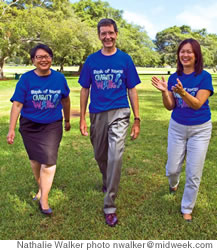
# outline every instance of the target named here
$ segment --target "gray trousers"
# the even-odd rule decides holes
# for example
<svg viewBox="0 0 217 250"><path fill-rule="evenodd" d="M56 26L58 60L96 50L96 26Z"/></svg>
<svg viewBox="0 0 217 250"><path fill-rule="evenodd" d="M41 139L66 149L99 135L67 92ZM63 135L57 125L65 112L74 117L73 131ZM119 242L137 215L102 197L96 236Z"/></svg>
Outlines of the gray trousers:
<svg viewBox="0 0 217 250"><path fill-rule="evenodd" d="M127 133L127 129L129 125L130 112L130 108L121 108L95 114L93 113L90 114L91 127L90 128L90 137L92 145L93 145L95 158L99 166L100 170L102 174L103 181L103 185L107 188L107 192L104 199L104 214L114 213L116 209L114 202L118 190L118 186L120 181L122 162L122 157L124 149L124 141Z"/></svg>
<svg viewBox="0 0 217 250"><path fill-rule="evenodd" d="M184 213L191 214L195 204L200 183L204 164L209 143L211 137L212 125L211 120L207 122L200 125L187 126L177 123L171 118L168 131L168 158L166 166L166 176L168 176L170 187L176 187L179 183L180 175L183 162L186 154L186 181L183 195L181 205L181 212Z"/></svg>

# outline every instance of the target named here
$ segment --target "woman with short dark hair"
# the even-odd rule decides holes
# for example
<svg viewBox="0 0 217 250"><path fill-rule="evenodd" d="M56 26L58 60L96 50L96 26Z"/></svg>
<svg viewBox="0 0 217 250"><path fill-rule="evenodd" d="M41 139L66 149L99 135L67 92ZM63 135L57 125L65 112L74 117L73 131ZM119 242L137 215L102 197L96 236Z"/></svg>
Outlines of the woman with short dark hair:
<svg viewBox="0 0 217 250"><path fill-rule="evenodd" d="M172 113L168 131L168 158L166 166L166 174L169 180L169 190L173 195L177 190L179 183L182 165L186 156L186 182L183 196L181 204L181 212L185 220L189 222L192 221L192 213L196 200L202 175L203 168L212 130L211 115L208 98L213 94L212 77L207 71L203 70L203 60L200 45L195 39L186 39L180 43L177 52L177 71L169 77L168 84L162 76L162 80L154 76L152 79L152 85L162 92L163 103L166 109L173 110Z"/></svg>
<svg viewBox="0 0 217 250"><path fill-rule="evenodd" d="M42 213L48 215L52 214L52 211L48 203L48 195L52 185L56 169L56 164L59 145L62 138L62 108L64 113L65 125L65 130L70 131L70 102L69 93L70 91L66 79L61 73L57 72L50 68L52 63L53 53L51 49L47 45L39 44L31 50L30 54L32 61L36 68L22 75L16 86L15 91L11 99L13 103L11 111L9 131L7 137L8 144L13 144L15 136L15 131L17 120L20 114L20 125L19 132L21 133L23 140L30 162L33 172L39 188L38 192L34 198L34 200L39 200L39 208Z"/></svg>

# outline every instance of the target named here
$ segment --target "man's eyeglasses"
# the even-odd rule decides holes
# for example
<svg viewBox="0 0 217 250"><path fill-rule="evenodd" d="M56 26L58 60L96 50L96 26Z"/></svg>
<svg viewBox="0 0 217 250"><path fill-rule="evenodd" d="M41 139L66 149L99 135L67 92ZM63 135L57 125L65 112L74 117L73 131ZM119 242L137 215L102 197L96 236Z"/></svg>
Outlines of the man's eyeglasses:
<svg viewBox="0 0 217 250"><path fill-rule="evenodd" d="M45 59L46 60L50 60L52 57L49 55L42 56L40 55L36 55L35 57L37 60L41 60Z"/></svg>

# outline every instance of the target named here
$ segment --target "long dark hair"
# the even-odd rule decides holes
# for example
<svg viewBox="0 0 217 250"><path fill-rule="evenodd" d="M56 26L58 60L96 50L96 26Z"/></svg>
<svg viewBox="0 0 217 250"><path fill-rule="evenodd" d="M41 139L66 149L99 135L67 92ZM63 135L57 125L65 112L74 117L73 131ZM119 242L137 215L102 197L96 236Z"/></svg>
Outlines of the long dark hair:
<svg viewBox="0 0 217 250"><path fill-rule="evenodd" d="M203 69L203 59L200 45L197 40L190 38L191 39L186 39L182 41L179 45L177 52L177 73L178 75L182 75L183 71L183 65L181 63L179 56L180 51L184 45L188 43L191 44L193 51L195 55L195 64L194 68L195 72L195 75L197 75L201 73Z"/></svg>

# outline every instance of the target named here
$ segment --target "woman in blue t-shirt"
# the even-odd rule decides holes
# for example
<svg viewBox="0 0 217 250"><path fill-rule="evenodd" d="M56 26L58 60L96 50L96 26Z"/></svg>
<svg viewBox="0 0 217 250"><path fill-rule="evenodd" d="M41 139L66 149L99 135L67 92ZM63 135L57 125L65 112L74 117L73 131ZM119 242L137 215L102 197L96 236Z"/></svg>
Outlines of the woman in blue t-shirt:
<svg viewBox="0 0 217 250"><path fill-rule="evenodd" d="M53 54L52 50L47 46L43 44L39 44L31 50L30 55L33 63L36 68L22 75L16 86L15 91L11 99L13 103L11 111L9 131L7 137L8 144L13 144L15 136L15 131L17 120L20 114L20 125L19 132L21 133L34 175L39 187L37 195L32 199L39 200L39 206L40 210L43 214L50 215L52 211L48 203L48 195L52 185L56 169L56 163L59 145L62 138L62 108L64 113L65 123L65 130L70 131L70 102L69 93L70 91L65 78L62 74L51 69Z"/></svg>
<svg viewBox="0 0 217 250"><path fill-rule="evenodd" d="M200 45L195 39L186 39L180 43L177 52L177 71L169 77L168 84L162 76L162 80L154 76L152 79L152 85L162 92L162 97L165 108L172 111L168 132L168 158L166 166L166 174L169 180L169 191L173 194L177 191L179 183L182 165L186 155L186 182L183 196L181 204L181 212L185 220L189 222L192 221L192 211L195 204L200 183L205 159L212 131L211 114L208 99L213 93L212 79L210 74L203 69L203 62Z"/></svg>

